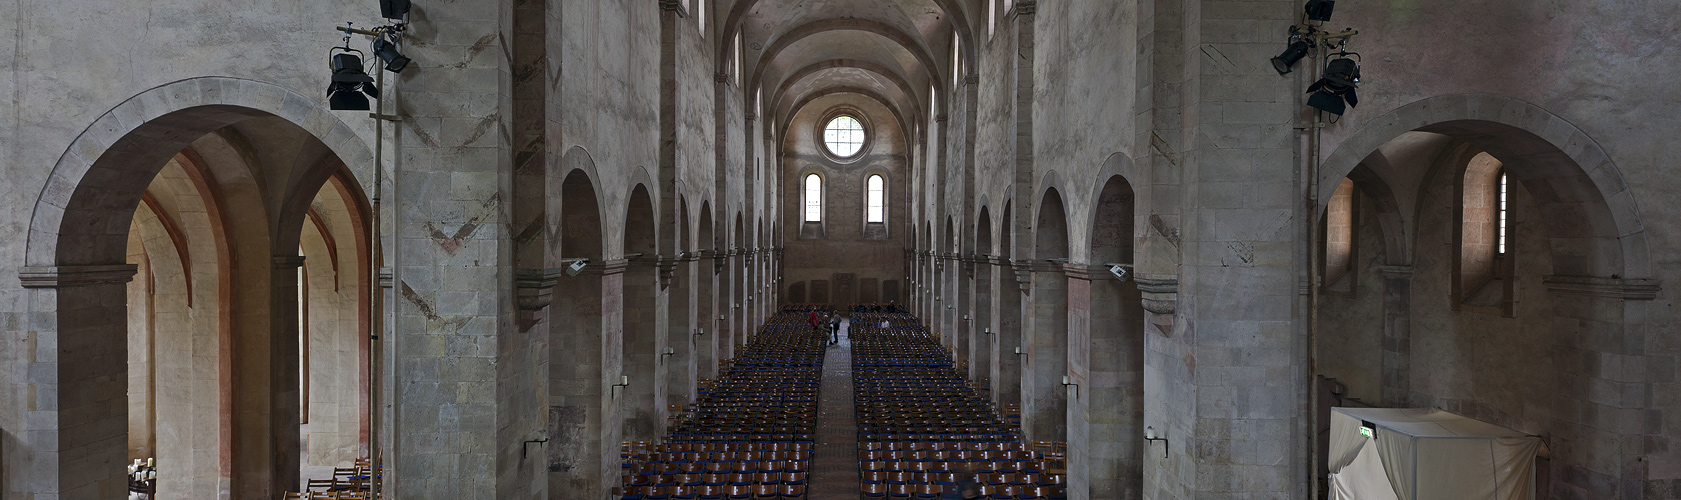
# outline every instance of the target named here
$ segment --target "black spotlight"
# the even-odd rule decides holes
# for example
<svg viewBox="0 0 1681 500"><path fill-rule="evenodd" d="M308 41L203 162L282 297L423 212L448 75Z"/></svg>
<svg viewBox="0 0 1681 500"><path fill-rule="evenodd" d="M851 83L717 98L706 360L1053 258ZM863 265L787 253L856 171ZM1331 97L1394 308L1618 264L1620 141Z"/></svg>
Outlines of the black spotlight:
<svg viewBox="0 0 1681 500"><path fill-rule="evenodd" d="M1271 59L1273 67L1281 76L1292 72L1293 66L1300 60L1306 56L1311 48L1310 44L1298 38L1293 40L1287 46L1285 51Z"/></svg>
<svg viewBox="0 0 1681 500"><path fill-rule="evenodd" d="M410 0L380 0L381 14L383 18L390 19L403 19L409 13L410 7Z"/></svg>
<svg viewBox="0 0 1681 500"><path fill-rule="evenodd" d="M375 41L373 45L373 51L375 55L385 63L384 69L394 73L399 73L404 70L411 60L397 51L396 44L386 38L382 37Z"/></svg>
<svg viewBox="0 0 1681 500"><path fill-rule="evenodd" d="M374 79L365 73L359 56L360 52L353 49L335 48L336 51L342 51L331 56L332 77L328 90L329 106L330 110L371 110L368 97L379 99L378 90L373 84Z"/></svg>
<svg viewBox="0 0 1681 500"><path fill-rule="evenodd" d="M1310 86L1307 90L1311 95L1307 103L1310 106L1339 116L1343 114L1347 107L1355 107L1358 103L1356 88L1360 80L1360 62L1345 56L1359 56L1352 53L1339 53L1337 58L1328 61L1322 78Z"/></svg>
<svg viewBox="0 0 1681 500"><path fill-rule="evenodd" d="M1308 0L1304 8L1306 16L1309 20L1322 22L1329 21L1334 9L1334 0Z"/></svg>

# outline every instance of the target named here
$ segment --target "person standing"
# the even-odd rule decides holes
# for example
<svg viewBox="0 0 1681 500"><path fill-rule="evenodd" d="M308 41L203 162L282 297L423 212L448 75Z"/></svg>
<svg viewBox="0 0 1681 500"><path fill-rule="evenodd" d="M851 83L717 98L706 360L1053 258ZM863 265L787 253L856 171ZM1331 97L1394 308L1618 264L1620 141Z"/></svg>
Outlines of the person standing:
<svg viewBox="0 0 1681 500"><path fill-rule="evenodd" d="M831 316L829 323L831 334L830 345L834 345L838 344L838 332L840 325L840 321L838 316Z"/></svg>
<svg viewBox="0 0 1681 500"><path fill-rule="evenodd" d="M814 333L818 331L818 313L814 310L809 312L808 319L808 324L811 328Z"/></svg>

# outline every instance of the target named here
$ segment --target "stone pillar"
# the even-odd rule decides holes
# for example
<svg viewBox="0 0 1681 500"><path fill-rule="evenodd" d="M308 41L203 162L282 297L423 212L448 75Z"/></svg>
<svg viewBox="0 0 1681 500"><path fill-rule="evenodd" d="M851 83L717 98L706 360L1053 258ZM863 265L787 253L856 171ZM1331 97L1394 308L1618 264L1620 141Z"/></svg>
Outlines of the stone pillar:
<svg viewBox="0 0 1681 500"><path fill-rule="evenodd" d="M1018 272L1032 272L1029 296L1023 304L1023 346L1027 354L1022 372L1022 401L1024 437L1030 441L1067 441L1067 390L1061 383L1062 376L1067 373L1070 284L1060 265L1041 262L1018 262Z"/></svg>
<svg viewBox="0 0 1681 500"><path fill-rule="evenodd" d="M995 287L995 266L989 258L983 256L971 264L972 275L970 281L971 291L970 298L971 320L967 323L971 342L969 380L978 387L991 388L992 371L995 364L994 357L995 350L993 344L997 329L992 313L995 301L992 291Z"/></svg>
<svg viewBox="0 0 1681 500"><path fill-rule="evenodd" d="M19 278L26 289L30 308L27 331L19 332L15 346L23 355L10 357L22 366L10 368L21 374L24 406L19 413L22 421L6 422L4 485L6 498L109 499L127 490L123 468L127 461L126 330L126 285L136 274L135 264L109 265L22 268Z"/></svg>
<svg viewBox="0 0 1681 500"><path fill-rule="evenodd" d="M1075 385L1068 398L1068 495L1070 499L1141 499L1143 446L1142 365L1145 320L1136 283L1114 279L1103 265L1069 269L1069 375Z"/></svg>
<svg viewBox="0 0 1681 500"><path fill-rule="evenodd" d="M1032 275L1015 273L1007 259L1000 259L994 267L993 287L998 291L993 308L996 313L992 350L997 355L992 372L992 393L998 404L1021 404L1021 364L1022 356L1014 352L1021 347L1021 321L1023 290L1030 284L1019 281Z"/></svg>
<svg viewBox="0 0 1681 500"><path fill-rule="evenodd" d="M1549 493L1555 498L1599 498L1627 500L1646 499L1647 447L1662 444L1663 410L1653 403L1652 370L1629 369L1648 365L1648 347L1658 333L1645 328L1650 306L1660 290L1658 280L1565 276L1545 276L1542 281L1554 297L1554 356L1559 390L1551 407L1578 409L1573 412L1555 412L1557 432L1551 435L1553 491Z"/></svg>
<svg viewBox="0 0 1681 500"><path fill-rule="evenodd" d="M1381 398L1383 406L1394 407L1404 407L1408 405L1410 390L1411 313L1410 308L1412 300L1410 288L1413 271L1413 266L1381 266L1379 270L1384 278L1381 383Z"/></svg>
<svg viewBox="0 0 1681 500"><path fill-rule="evenodd" d="M269 343L270 426L268 432L272 441L272 480L276 495L291 490L301 483L300 462L302 447L300 431L301 417L300 337L302 330L297 312L299 308L298 273L304 262L304 257L295 255L279 255L272 258L269 294L271 313Z"/></svg>
<svg viewBox="0 0 1681 500"><path fill-rule="evenodd" d="M390 217L395 295L392 360L394 366L392 426L395 430L386 495L395 498L414 497L480 499L517 496L498 472L504 461L521 459L522 445L498 433L505 410L499 373L505 342L527 342L511 333L516 328L513 244L506 230L518 222L511 219L513 161L517 150L512 146L513 70L506 49L486 58L474 45L480 40L514 40L513 1L493 0L484 2L432 4L418 11L405 37L404 52L415 61L386 91L387 111L401 115L391 184Z"/></svg>
<svg viewBox="0 0 1681 500"><path fill-rule="evenodd" d="M668 300L666 345L672 348L675 353L664 357L664 368L666 375L666 400L668 404L688 404L694 401L695 393L695 383L698 371L697 339L693 334L696 328L694 311L695 297L691 290L694 279L696 258L690 253L678 257L662 259L661 281Z"/></svg>

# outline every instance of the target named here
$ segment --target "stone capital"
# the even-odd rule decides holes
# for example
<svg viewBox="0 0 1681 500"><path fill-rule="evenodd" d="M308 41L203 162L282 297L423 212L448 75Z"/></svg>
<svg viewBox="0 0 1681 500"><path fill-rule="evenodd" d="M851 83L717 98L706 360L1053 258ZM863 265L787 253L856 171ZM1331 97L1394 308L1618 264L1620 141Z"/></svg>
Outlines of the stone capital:
<svg viewBox="0 0 1681 500"><path fill-rule="evenodd" d="M1655 299L1661 288L1660 280L1647 278L1633 279L1554 275L1543 277L1543 284L1554 294L1625 300L1649 301Z"/></svg>
<svg viewBox="0 0 1681 500"><path fill-rule="evenodd" d="M26 267L20 270L19 278L23 288L62 288L129 283L137 273L138 266L131 264L109 265L37 267Z"/></svg>
<svg viewBox="0 0 1681 500"><path fill-rule="evenodd" d="M381 267L378 271L378 282L380 287L388 289L394 287L394 270L390 267Z"/></svg>

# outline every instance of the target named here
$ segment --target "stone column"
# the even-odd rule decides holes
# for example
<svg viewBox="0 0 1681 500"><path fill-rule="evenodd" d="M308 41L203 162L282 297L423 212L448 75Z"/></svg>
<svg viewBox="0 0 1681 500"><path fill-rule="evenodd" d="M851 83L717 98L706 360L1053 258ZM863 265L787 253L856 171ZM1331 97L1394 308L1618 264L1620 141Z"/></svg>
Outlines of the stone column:
<svg viewBox="0 0 1681 500"><path fill-rule="evenodd" d="M38 267L21 269L19 277L27 292L30 310L27 331L17 332L15 347L23 354L13 357L25 397L20 421L6 423L4 495L8 498L108 499L126 490L127 437L126 354L126 283L132 280L138 267L128 264L85 266Z"/></svg>
<svg viewBox="0 0 1681 500"><path fill-rule="evenodd" d="M1176 180L1152 179L1156 185L1178 182L1182 247L1174 328L1165 335L1149 337L1146 378L1146 424L1167 440L1146 447L1146 476L1156 483L1146 487L1146 496L1170 498L1223 498L1227 497L1308 498L1312 489L1306 344L1305 297L1298 285L1307 279L1307 223L1313 215L1296 125L1313 118L1300 99L1302 86L1290 79L1281 79L1268 65L1219 65L1188 63L1163 88L1184 89L1181 100L1158 113L1179 113L1183 128L1150 143L1177 161ZM1222 61L1243 54L1272 52L1302 7L1299 2L1273 1L1250 4L1254 11L1240 15L1210 2L1173 5L1179 12L1156 11L1158 22L1183 31L1176 43L1160 47L1154 57ZM1152 279L1163 268L1153 264L1145 269ZM1174 228L1165 225L1157 232L1171 234ZM1170 447L1163 459L1158 446Z"/></svg>
<svg viewBox="0 0 1681 500"><path fill-rule="evenodd" d="M516 495L498 472L503 461L521 459L521 444L498 433L506 409L499 397L502 342L525 342L516 335L513 244L506 230L517 223L511 217L513 161L517 150L512 146L513 72L507 49L480 53L480 40L514 40L513 1L493 0L484 2L431 4L419 10L407 33L404 52L415 60L385 97L401 104L385 108L401 116L389 203L395 292L392 360L396 371L392 387L395 437L386 482L391 497L486 499Z"/></svg>
<svg viewBox="0 0 1681 500"><path fill-rule="evenodd" d="M271 317L269 341L270 357L269 374L270 400L268 433L273 444L272 480L276 495L291 490L301 483L300 471L301 443L300 341L298 274L305 257L294 255L279 255L272 258L269 293Z"/></svg>
<svg viewBox="0 0 1681 500"><path fill-rule="evenodd" d="M1070 283L1061 265L1042 262L1018 262L1018 272L1032 272L1029 296L1023 304L1023 346L1027 354L1022 372L1022 401L1024 437L1030 441L1067 441L1067 409L1066 388L1061 385L1062 376L1067 373Z"/></svg>
<svg viewBox="0 0 1681 500"><path fill-rule="evenodd" d="M1624 500L1648 499L1646 487L1648 442L1662 439L1663 410L1652 401L1654 370L1629 369L1648 365L1648 346L1667 341L1651 339L1659 334L1646 328L1646 319L1660 288L1657 279L1630 279L1577 276L1545 276L1542 281L1554 297L1553 356L1557 369L1558 392L1551 407L1578 409L1573 412L1555 412L1557 432L1550 436L1553 453L1553 497L1602 498Z"/></svg>
<svg viewBox="0 0 1681 500"><path fill-rule="evenodd" d="M973 273L969 281L972 289L970 297L971 320L967 323L971 342L969 380L979 387L991 388L991 382L995 350L993 344L997 329L992 313L995 302L992 291L995 286L995 266L989 257L981 256L970 267Z"/></svg>

